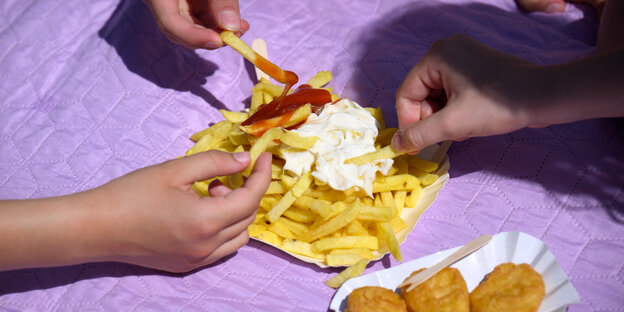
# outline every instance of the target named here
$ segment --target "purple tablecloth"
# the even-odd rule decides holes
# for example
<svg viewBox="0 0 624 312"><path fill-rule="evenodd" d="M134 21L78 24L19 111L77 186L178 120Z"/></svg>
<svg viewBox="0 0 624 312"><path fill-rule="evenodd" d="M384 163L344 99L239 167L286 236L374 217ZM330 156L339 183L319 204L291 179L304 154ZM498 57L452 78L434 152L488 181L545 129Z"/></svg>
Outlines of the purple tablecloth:
<svg viewBox="0 0 624 312"><path fill-rule="evenodd" d="M254 75L242 58L229 47L215 51L190 51L166 41L142 1L8 0L0 1L0 198L33 198L65 194L96 187L129 171L179 156L193 144L187 137L221 118L218 108L238 110L248 105ZM402 246L405 261L462 244L481 234L513 230L526 232L545 241L579 293L582 302L568 311L624 311L624 127L621 119L587 121L539 129L528 129L501 136L471 139L453 144L450 151L451 179ZM391 125L396 125L393 94L404 76L436 39L463 32L488 45L539 64L560 63L593 54L598 20L590 7L569 5L562 15L520 13L512 0L450 1L273 1L241 1L241 11L252 27L243 38L248 42L260 36L267 41L271 61L300 74L303 81L319 70L330 70L336 75L332 85L337 93L366 105L381 105ZM188 274L170 274L119 263L88 264L59 268L0 272L0 311L104 311L129 310L182 311L325 311L334 292L322 283L339 270L323 269L297 260L258 242L251 242L232 256ZM366 268L369 273L397 263L387 257Z"/></svg>

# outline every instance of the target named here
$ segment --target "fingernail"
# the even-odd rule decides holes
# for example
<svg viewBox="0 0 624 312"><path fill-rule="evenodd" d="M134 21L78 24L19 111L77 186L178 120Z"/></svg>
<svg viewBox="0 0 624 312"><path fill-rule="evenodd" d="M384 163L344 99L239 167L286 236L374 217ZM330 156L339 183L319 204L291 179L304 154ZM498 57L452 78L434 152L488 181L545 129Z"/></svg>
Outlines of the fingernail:
<svg viewBox="0 0 624 312"><path fill-rule="evenodd" d="M548 5L545 11L547 13L560 13L565 11L564 6L558 3L553 3L549 5Z"/></svg>
<svg viewBox="0 0 624 312"><path fill-rule="evenodd" d="M248 163L250 160L250 153L248 152L239 152L237 153L232 154L232 155L235 160L242 163Z"/></svg>
<svg viewBox="0 0 624 312"><path fill-rule="evenodd" d="M209 49L215 49L220 47L222 46L218 43L211 41L210 42L206 42L204 45L204 48Z"/></svg>
<svg viewBox="0 0 624 312"><path fill-rule="evenodd" d="M398 152L405 152L405 149L403 145L402 145L400 132L398 131L397 131L394 136L392 140L392 145L394 149Z"/></svg>
<svg viewBox="0 0 624 312"><path fill-rule="evenodd" d="M219 16L222 27L223 27L227 30L234 31L239 31L240 29L240 18L239 18L237 13L233 10L225 10L221 12Z"/></svg>

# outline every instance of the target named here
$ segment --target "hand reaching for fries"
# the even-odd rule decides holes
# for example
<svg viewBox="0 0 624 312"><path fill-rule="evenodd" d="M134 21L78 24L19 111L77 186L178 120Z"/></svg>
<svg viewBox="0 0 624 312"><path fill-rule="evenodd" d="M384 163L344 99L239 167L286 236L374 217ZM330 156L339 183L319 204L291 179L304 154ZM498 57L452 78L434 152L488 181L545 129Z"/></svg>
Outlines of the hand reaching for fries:
<svg viewBox="0 0 624 312"><path fill-rule="evenodd" d="M223 185L214 184L208 189L212 197L200 197L191 188L192 182L240 172L248 167L251 158L247 152L232 154L219 151L208 151L141 169L114 180L96 189L70 195L45 199L0 201L0 270L67 265L87 262L106 261L119 261L174 272L185 272L211 263L233 252L248 242L247 226L253 222L258 205L271 180L271 168L270 155L266 152L256 160L254 169L242 187L233 190Z"/></svg>
<svg viewBox="0 0 624 312"><path fill-rule="evenodd" d="M400 129L395 134L392 143L397 152L412 152L420 150L432 144L448 140L461 140L471 137L486 136L507 133L526 127L541 127L593 118L614 117L624 116L624 107L621 103L624 91L621 87L624 83L624 36L616 36L619 30L613 29L603 42L599 42L598 49L605 51L594 56L563 64L539 66L488 47L468 37L459 35L435 42L419 63L414 66L397 91L396 106ZM613 1L606 4L603 20L606 25L621 23L621 19L609 14L609 8L614 7L620 14L624 14L624 6L621 2ZM601 28L602 33L609 33Z"/></svg>
<svg viewBox="0 0 624 312"><path fill-rule="evenodd" d="M220 30L228 30L240 35L246 32L249 28L249 23L240 18L239 6L237 0L143 0L149 6L155 17L159 27L170 41L180 44L190 49L215 49L223 46L223 42L219 36Z"/></svg>

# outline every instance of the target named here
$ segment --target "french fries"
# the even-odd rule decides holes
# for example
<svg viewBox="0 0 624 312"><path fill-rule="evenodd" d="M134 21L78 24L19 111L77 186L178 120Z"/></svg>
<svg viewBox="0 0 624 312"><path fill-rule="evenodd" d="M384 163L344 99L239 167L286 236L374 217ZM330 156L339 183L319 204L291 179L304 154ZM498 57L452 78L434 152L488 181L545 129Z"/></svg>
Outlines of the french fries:
<svg viewBox="0 0 624 312"><path fill-rule="evenodd" d="M308 261L331 266L349 266L346 270L325 283L332 287L338 287L347 279L361 274L368 262L389 252L400 262L402 258L396 234L409 226L401 216L404 209L411 209L416 206L424 187L433 183L439 178L437 173L438 164L410 155L398 153L389 145L396 128L386 129L380 108L366 108L377 120L380 128L376 144L383 147L373 152L346 160L346 163L360 165L391 158L396 160L387 175L378 174L373 184L373 197L368 197L365 192L354 189L338 192L306 171L298 177L284 170L284 161L280 156L290 150L306 150L312 148L319 138L302 136L285 128L304 122L311 113L310 104L301 106L290 115L288 122L279 127L272 126L270 119L263 120L260 127L255 122L245 127L240 124L258 109L282 93L284 89L263 78L253 89L250 110L241 112L220 111L225 120L194 134L191 139L197 143L188 151L187 155L210 149L249 151L251 155L251 163L242 173L235 176L216 178L230 186L240 186L252 170L256 160L264 151L273 153L272 180L260 203L255 221L248 227L249 235ZM307 82L313 88L324 87L331 79L331 72L320 72ZM193 184L193 188L200 196L209 196L208 187L209 181L199 181ZM236 49L238 38L234 39L227 36L223 40ZM246 58L253 60L255 56L241 47Z"/></svg>

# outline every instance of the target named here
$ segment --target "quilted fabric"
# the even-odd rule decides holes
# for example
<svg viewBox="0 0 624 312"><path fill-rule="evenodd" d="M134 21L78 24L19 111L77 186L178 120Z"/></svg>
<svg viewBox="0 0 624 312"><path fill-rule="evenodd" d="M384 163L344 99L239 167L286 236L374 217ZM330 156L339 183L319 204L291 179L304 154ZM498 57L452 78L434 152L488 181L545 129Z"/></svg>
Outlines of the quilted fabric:
<svg viewBox="0 0 624 312"><path fill-rule="evenodd" d="M254 76L250 66L233 50L225 48L214 51L190 51L171 43L160 33L146 6L140 0L63 0L5 0L0 3L0 199L21 199L60 195L93 188L133 170L182 155L191 145L189 135L221 119L217 109L239 110L248 105ZM579 293L582 302L568 311L621 311L624 307L624 143L622 120L605 119L534 129L456 143L450 148L451 179L402 246L405 261L459 245L481 234L513 230L526 232L545 241ZM590 7L567 5L565 13L553 15L520 13L513 0L399 1L386 0L334 1L240 0L242 14L252 25L244 39L248 42L260 36L267 41L271 61L300 74L303 81L319 70L330 70L336 75L332 85L337 93L366 105L381 105L390 125L395 125L394 92L410 68L422 57L434 40L458 33L467 34L486 44L538 64L552 64L574 60L594 53L598 19ZM235 254L215 264L186 274L169 274L120 263L93 263L68 267L0 272L0 311L325 311L334 292L322 283L339 271L306 264L257 242L251 242ZM397 264L387 257L367 267L366 273Z"/></svg>

